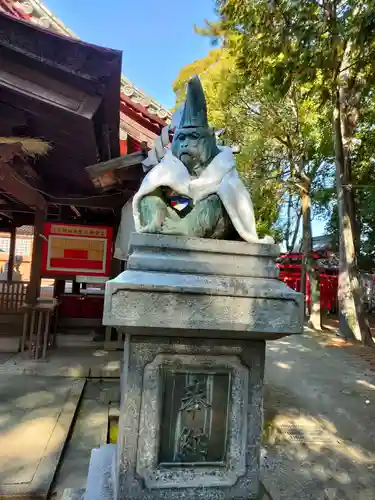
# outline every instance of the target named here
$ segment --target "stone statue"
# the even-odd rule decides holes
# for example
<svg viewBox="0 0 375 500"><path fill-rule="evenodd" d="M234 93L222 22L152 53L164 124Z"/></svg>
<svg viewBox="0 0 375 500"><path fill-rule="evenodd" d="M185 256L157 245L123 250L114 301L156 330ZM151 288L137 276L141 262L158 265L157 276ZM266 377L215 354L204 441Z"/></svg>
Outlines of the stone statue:
<svg viewBox="0 0 375 500"><path fill-rule="evenodd" d="M218 147L214 131L208 124L206 102L202 86L198 77L194 77L188 82L186 99L180 123L175 131L172 145L160 162L148 172L133 200L133 213L136 231L142 233L155 233L190 236L204 238L229 239L242 239L248 242L259 242L251 198L237 172L233 153L230 147ZM272 238L266 237L262 242L273 243Z"/></svg>
<svg viewBox="0 0 375 500"><path fill-rule="evenodd" d="M251 199L237 173L231 148L218 147L213 130L208 127L205 100L199 79L195 78L189 82L184 112L170 147L166 132L151 153L145 166L149 171L133 201L123 208L123 229L132 207L136 232L131 235L126 270L106 283L103 324L126 334L122 375L123 383L117 444L108 444L92 452L84 500L206 500L229 499L246 500L264 498L260 478L260 452L266 341L303 333L302 307L304 298L281 281L274 260L281 254L278 246L199 238L228 238L233 230L247 242L258 242Z"/></svg>

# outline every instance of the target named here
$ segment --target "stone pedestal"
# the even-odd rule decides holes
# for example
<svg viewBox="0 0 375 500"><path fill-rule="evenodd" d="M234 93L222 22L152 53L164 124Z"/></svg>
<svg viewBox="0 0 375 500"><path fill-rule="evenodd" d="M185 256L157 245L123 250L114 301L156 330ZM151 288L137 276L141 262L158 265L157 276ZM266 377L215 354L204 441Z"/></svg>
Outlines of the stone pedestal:
<svg viewBox="0 0 375 500"><path fill-rule="evenodd" d="M89 485L85 500L93 500L96 496L131 500L166 499L256 499L259 489L259 470L265 341L303 332L303 297L278 280L278 271L274 262L279 253L277 245L256 244L155 235L133 234L127 270L106 285L104 324L124 329L126 335L122 384L122 403L117 447L102 449L103 469L111 471L106 480ZM98 469L98 451L92 466Z"/></svg>

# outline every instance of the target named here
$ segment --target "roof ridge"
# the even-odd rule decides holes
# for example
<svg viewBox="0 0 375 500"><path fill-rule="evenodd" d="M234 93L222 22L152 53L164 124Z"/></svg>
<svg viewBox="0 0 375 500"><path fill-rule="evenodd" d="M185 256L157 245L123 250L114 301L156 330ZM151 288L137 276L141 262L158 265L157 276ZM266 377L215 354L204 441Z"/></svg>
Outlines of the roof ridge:
<svg viewBox="0 0 375 500"><path fill-rule="evenodd" d="M41 0L18 0L14 4L23 10L26 14L30 15L30 21L42 27L53 30L61 34L80 40L80 38L63 23L60 19L55 16ZM125 76L121 74L121 91L133 101L145 107L150 114L153 114L164 120L170 119L171 115L170 111L165 108L154 99L136 86Z"/></svg>

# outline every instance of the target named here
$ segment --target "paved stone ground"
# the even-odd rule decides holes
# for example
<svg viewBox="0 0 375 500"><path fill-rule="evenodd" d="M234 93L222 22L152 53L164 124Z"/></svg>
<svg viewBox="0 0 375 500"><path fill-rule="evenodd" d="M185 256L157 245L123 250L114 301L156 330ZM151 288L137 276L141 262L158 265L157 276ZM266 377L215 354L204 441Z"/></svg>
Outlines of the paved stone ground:
<svg viewBox="0 0 375 500"><path fill-rule="evenodd" d="M266 489L274 500L373 500L375 496L375 374L370 365L349 349L331 348L325 347L321 339L310 332L303 336L284 339L268 344L266 368L264 447L262 451L262 476ZM105 422L109 403L118 400L119 380L113 377L112 382L103 380L88 380L77 421L61 467L56 479L53 496L59 499L64 488L84 488L91 449L105 441ZM82 355L82 349L59 352L45 362L30 363L17 356L0 357L0 381L8 387L9 395L14 389L15 380L31 382L43 373L48 389L52 381L51 376L64 372L65 376L100 376L108 372L118 376L122 354L93 350ZM25 373L16 377L13 373ZM18 420L13 416L13 424Z"/></svg>
<svg viewBox="0 0 375 500"><path fill-rule="evenodd" d="M8 353L4 353L0 352L0 365L1 365L10 359L13 355L14 354Z"/></svg>
<svg viewBox="0 0 375 500"><path fill-rule="evenodd" d="M122 351L111 351L90 347L64 347L48 350L46 360L40 359L36 361L28 359L28 353L20 353L12 355L4 355L4 360L2 364L0 359L0 373L33 375L42 376L84 378L84 377L99 378L120 378L121 361L123 355Z"/></svg>
<svg viewBox="0 0 375 500"><path fill-rule="evenodd" d="M77 348L61 348L49 351L47 360L31 361L20 354L0 353L0 494L25 495L31 498L37 487L43 492L47 492L57 468L57 475L53 483L51 498L60 499L65 488L85 488L91 449L107 443L109 405L119 405L120 393L120 383L119 378L122 353L93 348ZM69 388L77 382L85 387L81 398L76 399L74 408L63 407ZM62 448L72 423L73 431L62 454ZM77 419L73 424L73 419L79 400L81 399L77 412Z"/></svg>
<svg viewBox="0 0 375 500"><path fill-rule="evenodd" d="M262 463L264 484L274 500L288 499L341 500L373 500L375 496L375 375L366 362L344 349L330 349L322 345L308 332L303 336L284 339L268 344L266 367L264 447Z"/></svg>
<svg viewBox="0 0 375 500"><path fill-rule="evenodd" d="M108 431L108 413L110 404L119 404L120 396L120 391L119 380L96 380L87 380L82 400L72 434L64 454L62 462L55 479L50 499L60 500L63 494L65 489L72 488L75 490L80 489L85 489L86 485L89 463L92 449L106 444Z"/></svg>
<svg viewBox="0 0 375 500"><path fill-rule="evenodd" d="M18 498L35 494L45 495L49 490L83 390L86 380L77 380L72 378L34 377L28 377L21 375L11 375L1 374L0 379L0 498L7 496Z"/></svg>

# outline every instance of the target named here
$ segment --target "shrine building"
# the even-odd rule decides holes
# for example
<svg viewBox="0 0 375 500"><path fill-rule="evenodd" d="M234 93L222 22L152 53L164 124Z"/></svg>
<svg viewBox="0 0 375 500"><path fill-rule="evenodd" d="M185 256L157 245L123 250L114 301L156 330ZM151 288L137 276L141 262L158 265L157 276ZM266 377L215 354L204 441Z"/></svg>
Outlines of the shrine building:
<svg viewBox="0 0 375 500"><path fill-rule="evenodd" d="M32 358L46 355L46 349L63 338L66 345L71 331L83 336L91 335L93 342L108 344L117 342L116 333L101 327L105 281L121 272L123 263L113 257L116 234L121 216L121 210L137 190L144 175L141 164L153 142L170 120L170 113L121 74L122 52L82 42L38 0L0 0L0 306L0 350L27 351Z"/></svg>

